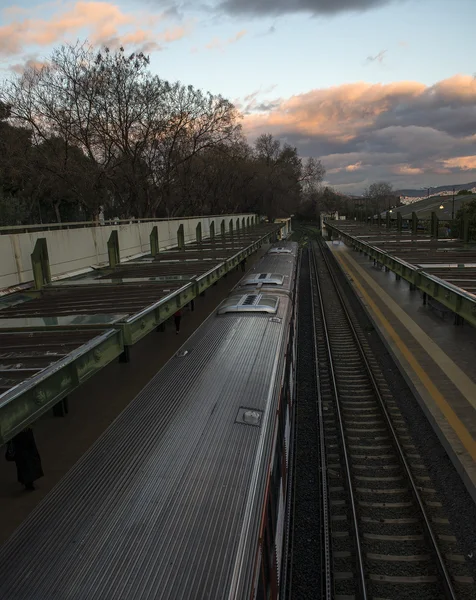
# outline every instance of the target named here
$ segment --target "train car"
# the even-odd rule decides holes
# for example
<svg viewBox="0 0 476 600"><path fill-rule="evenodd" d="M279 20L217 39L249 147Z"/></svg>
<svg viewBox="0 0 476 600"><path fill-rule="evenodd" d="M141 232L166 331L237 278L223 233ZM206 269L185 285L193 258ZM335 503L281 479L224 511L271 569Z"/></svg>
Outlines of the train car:
<svg viewBox="0 0 476 600"><path fill-rule="evenodd" d="M296 265L299 249L297 242L289 242L285 243L274 243L261 260L250 269L246 276L242 278L235 288L237 292L245 291L254 287L266 291L286 293L291 296L294 292L296 269Z"/></svg>
<svg viewBox="0 0 476 600"><path fill-rule="evenodd" d="M40 504L0 550L0 597L10 600L82 600L277 599L280 591L283 538L287 497L287 478L294 398L297 248L292 251L293 265L273 266L274 272L288 278L287 290L275 284L265 289L240 285L247 293L237 294L235 290L186 342ZM257 267L260 272L268 271L269 252Z"/></svg>

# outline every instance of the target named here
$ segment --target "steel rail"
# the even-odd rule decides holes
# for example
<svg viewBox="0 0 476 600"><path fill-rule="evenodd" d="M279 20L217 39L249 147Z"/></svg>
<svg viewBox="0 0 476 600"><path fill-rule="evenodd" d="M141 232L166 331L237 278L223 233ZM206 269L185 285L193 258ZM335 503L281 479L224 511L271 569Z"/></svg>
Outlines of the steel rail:
<svg viewBox="0 0 476 600"><path fill-rule="evenodd" d="M342 415L340 406L339 395L334 366L330 339L325 312L317 268L315 246L311 241L310 250L310 256L312 259L313 267L315 274L315 283L320 305L322 322L325 340L328 356L330 377L338 420L342 443L342 448L345 466L345 470L353 522L355 548L358 577L358 585L360 589L360 600L367 600L368 596L363 561L363 557L355 497L351 475L350 462L346 442Z"/></svg>
<svg viewBox="0 0 476 600"><path fill-rule="evenodd" d="M427 540L429 541L435 555L437 567L440 573L446 598L450 600L457 600L457 598L448 572L441 553L439 547L423 502L401 445L375 378L356 330L353 324L352 320L333 272L327 254L328 250L322 241L316 243L319 247L344 313L352 333L355 342L363 361L377 399L386 421L394 446L395 450L410 484L411 492L417 505L420 510L426 533ZM343 436L343 429L340 411L339 412L339 418L342 434ZM348 467L347 458L346 460L346 468Z"/></svg>
<svg viewBox="0 0 476 600"><path fill-rule="evenodd" d="M321 536L322 540L323 570L323 585L322 596L323 600L332 600L333 594L332 557L331 531L331 523L329 507L329 491L324 424L323 407L320 384L315 308L314 302L311 302L312 320L313 325L312 329L317 402L316 404L319 434L319 452L320 458L319 465L321 486L322 492L321 496L322 502L321 512L322 532ZM317 289L321 300L319 288L317 281L317 273L314 256L311 247L309 250L309 271L311 290L312 293L317 282Z"/></svg>
<svg viewBox="0 0 476 600"><path fill-rule="evenodd" d="M287 500L282 566L282 575L280 585L280 599L292 598L292 593L294 542L295 502L296 492L294 482L294 476L296 465L297 431L297 418L298 404L297 391L298 371L297 352L295 352L296 361L293 385L293 393L294 401L291 408L290 419L291 426L290 431L288 472L286 485L287 487L287 492L286 496ZM293 345L296 346L299 338L299 321L298 317L300 276L302 259L302 252L299 251L298 256L294 287L294 304L293 308L294 328L294 332Z"/></svg>

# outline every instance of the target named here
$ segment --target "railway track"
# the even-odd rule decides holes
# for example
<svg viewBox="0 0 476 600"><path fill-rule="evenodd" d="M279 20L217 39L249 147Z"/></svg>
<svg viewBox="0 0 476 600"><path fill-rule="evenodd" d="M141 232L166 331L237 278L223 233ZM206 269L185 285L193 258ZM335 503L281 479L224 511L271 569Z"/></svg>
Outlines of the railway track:
<svg viewBox="0 0 476 600"><path fill-rule="evenodd" d="M315 354L320 490L321 571L323 575L320 597L327 599L406 599L431 600L475 597L475 586L465 567L465 561L420 454L416 450L399 410L397 400L386 384L385 378L365 339L365 334L344 298L333 272L327 249L322 243L312 242L308 255L314 326L313 349Z"/></svg>

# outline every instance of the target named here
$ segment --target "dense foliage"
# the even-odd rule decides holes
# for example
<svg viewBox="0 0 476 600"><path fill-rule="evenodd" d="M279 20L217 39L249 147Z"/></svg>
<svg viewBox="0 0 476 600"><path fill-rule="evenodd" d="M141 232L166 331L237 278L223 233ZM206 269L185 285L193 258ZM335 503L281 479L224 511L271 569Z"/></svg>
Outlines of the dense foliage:
<svg viewBox="0 0 476 600"><path fill-rule="evenodd" d="M43 68L31 68L0 85L0 223L4 225L77 220L97 220L101 213L107 218L138 218L252 211L272 217L292 215L317 192L325 173L320 161L310 158L305 161L299 158L296 149L268 135L262 135L251 145L245 140L240 123L241 115L228 100L181 84L164 81L150 71L148 58L142 54L126 55L123 48L114 53L107 48L98 52L87 44L63 45L55 50Z"/></svg>

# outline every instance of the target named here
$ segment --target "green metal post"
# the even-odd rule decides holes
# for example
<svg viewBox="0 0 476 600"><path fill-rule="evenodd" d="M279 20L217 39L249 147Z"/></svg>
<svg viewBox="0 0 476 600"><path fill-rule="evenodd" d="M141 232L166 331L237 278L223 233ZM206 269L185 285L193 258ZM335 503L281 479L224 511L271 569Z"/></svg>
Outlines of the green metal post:
<svg viewBox="0 0 476 600"><path fill-rule="evenodd" d="M215 239L215 223L212 219L212 221L210 224L210 239L213 240Z"/></svg>
<svg viewBox="0 0 476 600"><path fill-rule="evenodd" d="M418 229L418 220L416 212L412 212L412 233L413 235L417 235Z"/></svg>
<svg viewBox="0 0 476 600"><path fill-rule="evenodd" d="M250 217L247 217L247 228L249 231L250 227Z"/></svg>
<svg viewBox="0 0 476 600"><path fill-rule="evenodd" d="M463 240L465 244L469 243L469 237L470 230L469 226L470 222L468 213L465 211L463 219Z"/></svg>
<svg viewBox="0 0 476 600"><path fill-rule="evenodd" d="M431 237L438 239L438 228L439 224L438 222L438 218L435 212L431 212Z"/></svg>
<svg viewBox="0 0 476 600"><path fill-rule="evenodd" d="M402 214L399 212L397 212L397 228L398 232L402 232Z"/></svg>
<svg viewBox="0 0 476 600"><path fill-rule="evenodd" d="M184 225L182 224L178 227L177 234L177 241L178 249L182 251L186 250L185 249Z"/></svg>
<svg viewBox="0 0 476 600"><path fill-rule="evenodd" d="M113 230L110 235L107 244L109 263L110 268L115 268L120 262L120 254L119 247L118 234L117 230Z"/></svg>
<svg viewBox="0 0 476 600"><path fill-rule="evenodd" d="M229 224L229 232L232 238L233 238L233 219L230 219Z"/></svg>
<svg viewBox="0 0 476 600"><path fill-rule="evenodd" d="M243 216L242 221L242 228L241 228L243 233L245 233L246 226L245 219Z"/></svg>
<svg viewBox="0 0 476 600"><path fill-rule="evenodd" d="M159 254L159 248L158 227L154 226L151 231L150 236L150 242L151 254L154 258L155 257Z"/></svg>
<svg viewBox="0 0 476 600"><path fill-rule="evenodd" d="M236 223L236 232L239 237L240 234L240 222L239 218L237 218Z"/></svg>
<svg viewBox="0 0 476 600"><path fill-rule="evenodd" d="M46 238L37 238L33 252L31 255L31 261L35 284L35 289L39 290L46 284L51 283L51 273Z"/></svg>
<svg viewBox="0 0 476 600"><path fill-rule="evenodd" d="M196 241L199 246L202 242L202 226L201 221L197 224L196 229Z"/></svg>
<svg viewBox="0 0 476 600"><path fill-rule="evenodd" d="M221 230L221 234L222 238L225 238L226 232L225 221L224 218L221 222L220 228Z"/></svg>

